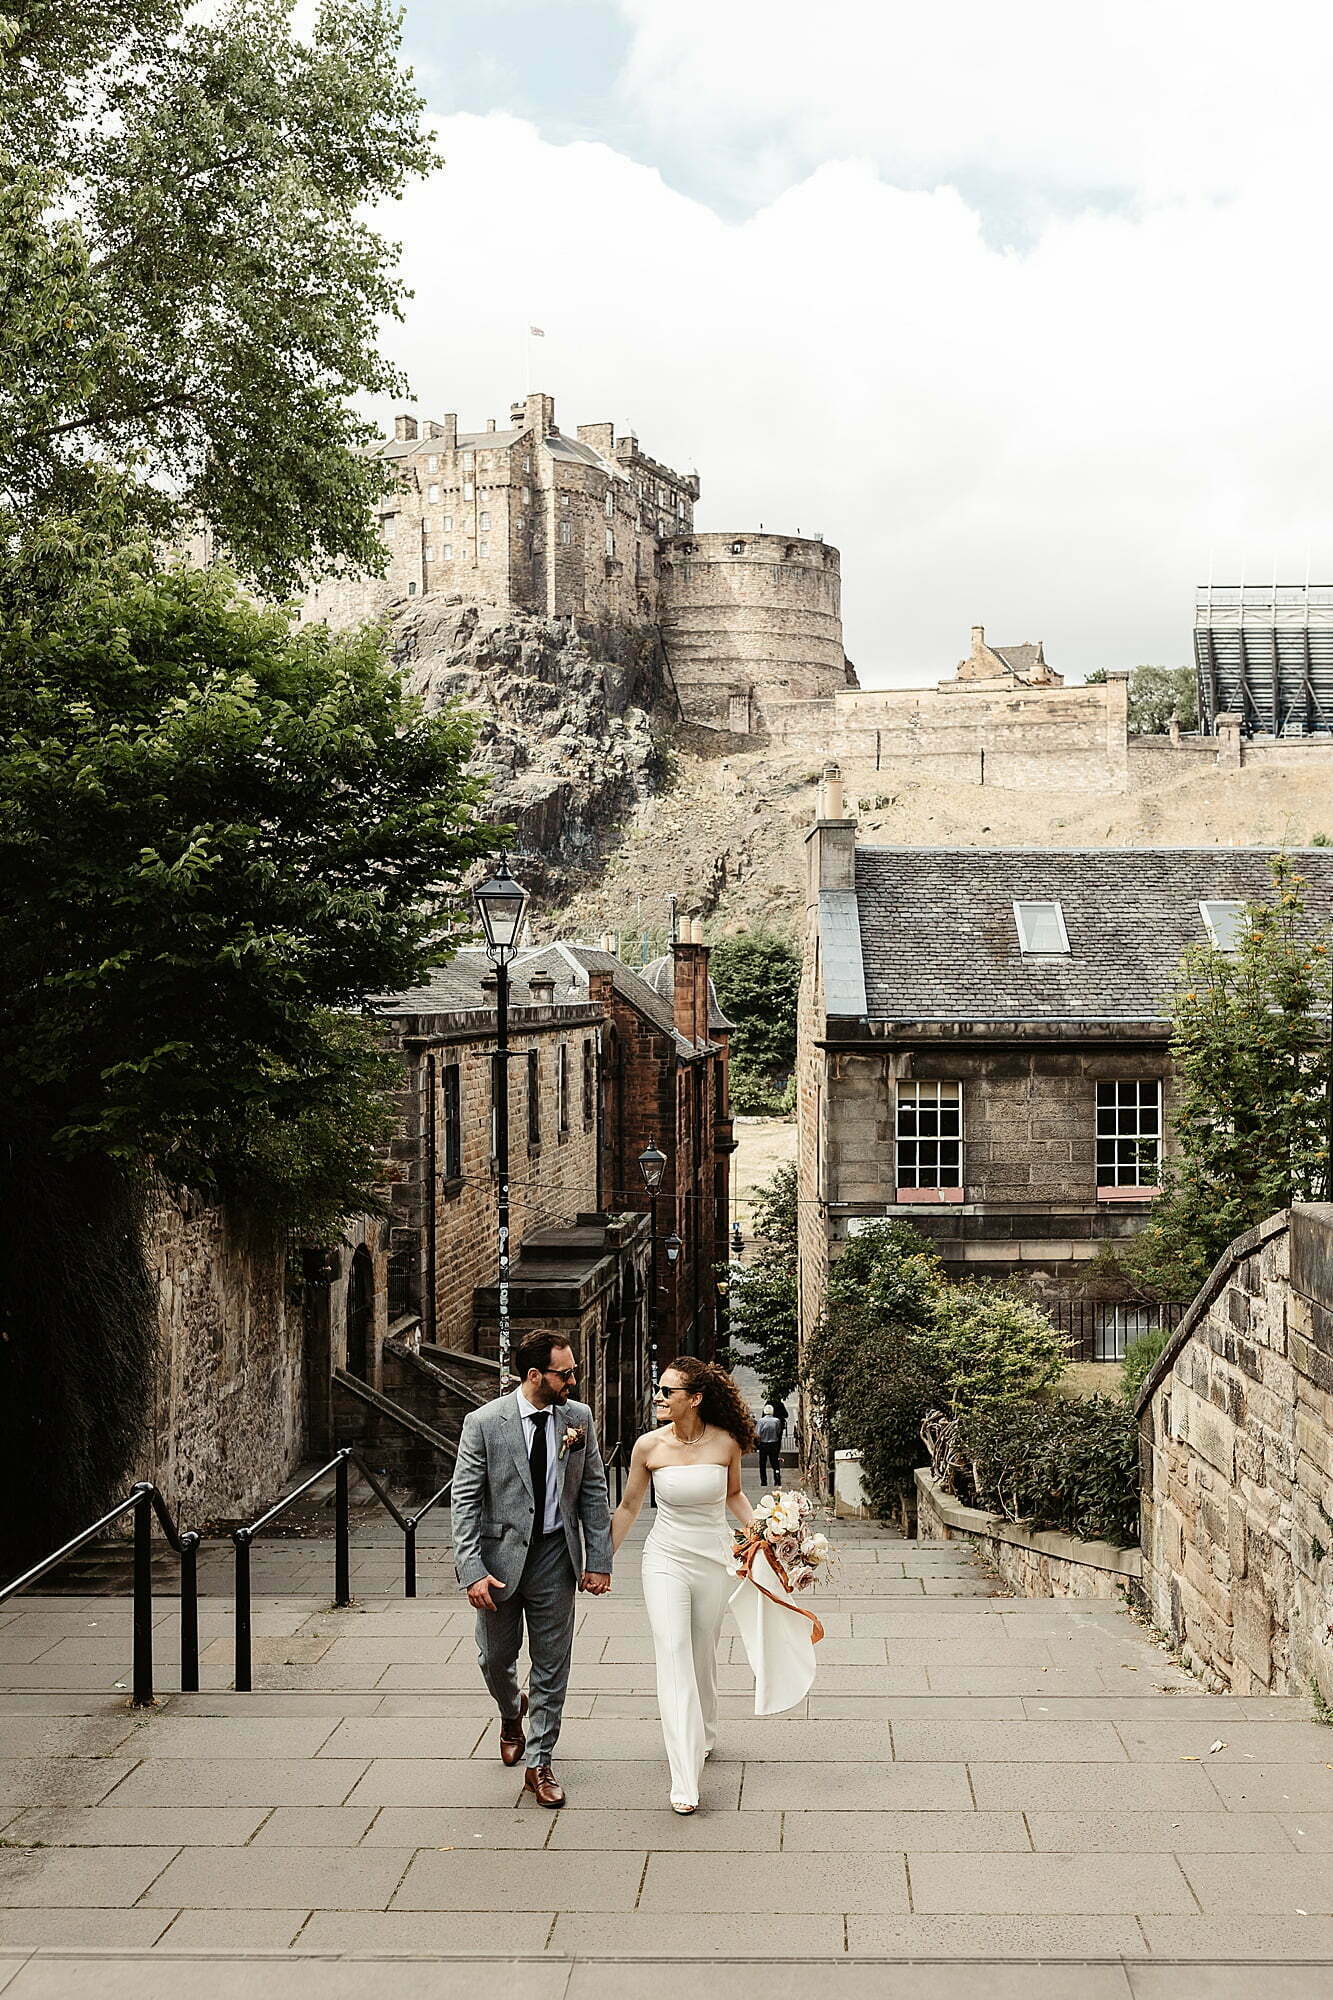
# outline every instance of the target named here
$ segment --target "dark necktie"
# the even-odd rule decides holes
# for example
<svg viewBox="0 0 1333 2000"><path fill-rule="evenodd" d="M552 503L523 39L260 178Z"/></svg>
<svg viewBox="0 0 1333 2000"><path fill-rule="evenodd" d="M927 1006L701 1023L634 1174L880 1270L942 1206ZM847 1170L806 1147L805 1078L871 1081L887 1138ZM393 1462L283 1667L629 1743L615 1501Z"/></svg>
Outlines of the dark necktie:
<svg viewBox="0 0 1333 2000"><path fill-rule="evenodd" d="M533 1418L534 1432L530 1460L530 1468L535 1507L535 1516L538 1534L544 1531L547 1499L547 1426L549 1413L543 1410L536 1413Z"/></svg>

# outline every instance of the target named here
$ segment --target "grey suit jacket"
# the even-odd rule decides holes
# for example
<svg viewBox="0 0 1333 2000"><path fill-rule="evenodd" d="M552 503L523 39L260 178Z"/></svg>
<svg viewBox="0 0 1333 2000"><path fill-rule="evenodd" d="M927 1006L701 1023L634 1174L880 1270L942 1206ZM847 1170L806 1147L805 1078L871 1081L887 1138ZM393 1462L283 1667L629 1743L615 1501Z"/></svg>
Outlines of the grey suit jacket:
<svg viewBox="0 0 1333 2000"><path fill-rule="evenodd" d="M512 1591L520 1579L534 1531L535 1510L523 1426L516 1390L466 1415L462 1429L451 1490L453 1551L459 1583L465 1589L489 1573ZM589 1407L573 1402L552 1406L551 1448L556 1454L561 1517L574 1571L609 1574L612 1567L610 1512L604 1468ZM582 1445L561 1450L566 1431L581 1426L584 1434Z"/></svg>

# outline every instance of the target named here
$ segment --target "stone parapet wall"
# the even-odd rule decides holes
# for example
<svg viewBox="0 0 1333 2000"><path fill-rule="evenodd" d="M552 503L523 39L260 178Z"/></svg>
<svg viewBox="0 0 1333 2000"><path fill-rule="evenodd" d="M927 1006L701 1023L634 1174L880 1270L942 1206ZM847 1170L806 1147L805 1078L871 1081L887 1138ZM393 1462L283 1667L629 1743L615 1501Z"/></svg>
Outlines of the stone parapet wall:
<svg viewBox="0 0 1333 2000"><path fill-rule="evenodd" d="M1116 679L1101 684L1064 688L1014 686L996 690L958 683L903 689L842 688L822 700L769 698L763 716L769 733L791 749L805 748L838 757L849 793L878 784L919 780L926 772L947 782L1022 789L1037 785L1073 790L1124 791L1129 783L1126 682Z"/></svg>
<svg viewBox="0 0 1333 2000"><path fill-rule="evenodd" d="M944 1491L925 1469L918 1468L915 1475L917 1507L917 1536L920 1541L966 1539L993 1570L1018 1594L1031 1597L1090 1598L1118 1602L1141 1577L1141 1551L1103 1542L1088 1542L1054 1531L1033 1531L1024 1525L965 1506Z"/></svg>
<svg viewBox="0 0 1333 2000"><path fill-rule="evenodd" d="M1313 1683L1333 1699L1333 1204L1307 1204L1278 1214L1235 1240L1216 1267L1144 1387L1139 1404L1144 1493L1142 1529L1146 1590L1155 1618L1200 1668L1236 1694L1309 1694Z"/></svg>

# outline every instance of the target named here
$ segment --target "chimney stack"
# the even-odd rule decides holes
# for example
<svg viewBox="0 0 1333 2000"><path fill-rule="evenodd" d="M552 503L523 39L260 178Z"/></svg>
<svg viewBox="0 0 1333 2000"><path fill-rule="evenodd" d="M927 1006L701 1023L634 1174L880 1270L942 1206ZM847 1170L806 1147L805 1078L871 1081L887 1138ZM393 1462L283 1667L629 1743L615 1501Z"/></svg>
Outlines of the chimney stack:
<svg viewBox="0 0 1333 2000"><path fill-rule="evenodd" d="M529 994L532 1004L539 1006L548 1006L554 1003L554 979L552 973L545 971L536 971L529 976L528 982Z"/></svg>
<svg viewBox="0 0 1333 2000"><path fill-rule="evenodd" d="M821 891L854 889L856 820L847 813L840 768L834 761L825 765L820 789L817 818L805 840L809 851L807 894L808 903L815 901Z"/></svg>
<svg viewBox="0 0 1333 2000"><path fill-rule="evenodd" d="M399 441L412 441L418 438L418 421L416 417L406 414L398 414L395 419L395 439Z"/></svg>
<svg viewBox="0 0 1333 2000"><path fill-rule="evenodd" d="M697 917L685 917L680 921L678 940L670 947L673 973L672 1006L674 1025L681 1036L695 1044L707 1040L709 1008L708 972L709 947L703 941L702 921Z"/></svg>

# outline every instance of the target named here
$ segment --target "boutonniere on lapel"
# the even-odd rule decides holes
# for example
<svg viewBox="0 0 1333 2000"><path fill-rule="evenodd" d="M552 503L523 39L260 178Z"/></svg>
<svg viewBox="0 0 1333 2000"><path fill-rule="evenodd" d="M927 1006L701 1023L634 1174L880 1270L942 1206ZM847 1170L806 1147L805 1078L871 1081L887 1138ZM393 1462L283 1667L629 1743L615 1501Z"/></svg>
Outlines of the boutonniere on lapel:
<svg viewBox="0 0 1333 2000"><path fill-rule="evenodd" d="M586 1427L579 1425L570 1425L563 1431L559 1447L558 1456L561 1460L570 1452L584 1449L586 1442Z"/></svg>

